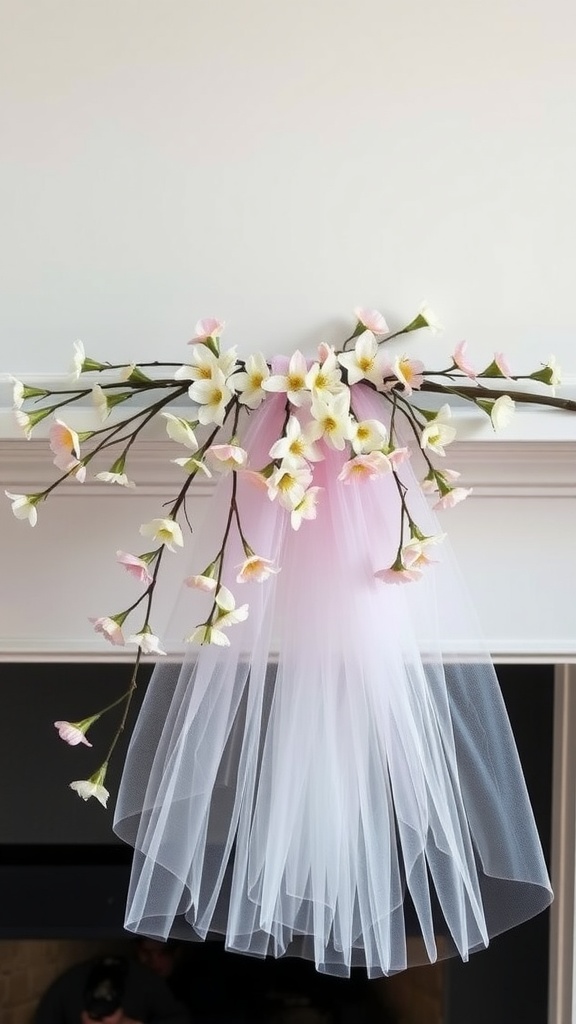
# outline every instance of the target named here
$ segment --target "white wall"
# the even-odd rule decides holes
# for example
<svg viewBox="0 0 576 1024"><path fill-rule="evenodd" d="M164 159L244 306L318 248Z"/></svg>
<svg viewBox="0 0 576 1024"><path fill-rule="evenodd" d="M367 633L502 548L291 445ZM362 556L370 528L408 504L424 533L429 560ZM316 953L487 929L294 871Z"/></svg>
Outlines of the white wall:
<svg viewBox="0 0 576 1024"><path fill-rule="evenodd" d="M399 325L425 297L450 327L436 352L465 336L479 353L505 348L521 371L554 351L567 370L576 370L572 352L576 155L576 9L570 0L47 0L0 0L0 118L2 221L0 236L0 369L20 373L66 371L73 340L82 336L89 351L105 358L180 357L198 316L213 314L229 320L229 341L270 353L339 334L354 304L378 305Z"/></svg>

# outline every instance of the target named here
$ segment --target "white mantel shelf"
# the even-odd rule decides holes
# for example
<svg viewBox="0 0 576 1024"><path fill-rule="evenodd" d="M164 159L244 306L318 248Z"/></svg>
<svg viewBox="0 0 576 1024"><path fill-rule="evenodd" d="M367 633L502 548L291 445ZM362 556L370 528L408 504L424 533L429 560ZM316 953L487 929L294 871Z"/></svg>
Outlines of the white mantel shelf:
<svg viewBox="0 0 576 1024"><path fill-rule="evenodd" d="M461 484L474 488L471 498L441 517L468 583L489 649L497 661L576 662L576 416L551 410L521 410L505 433L495 435L487 422L462 410L456 411L459 441L452 446L446 464L462 472ZM123 661L133 659L133 649L114 649L93 633L87 617L114 613L134 599L133 583L115 566L115 549L138 550L138 524L159 514L162 502L170 498L182 480L181 471L170 463L182 450L158 434L150 434L133 450L129 469L138 486L132 492L88 479L84 485L67 481L40 510L36 529L14 519L7 499L0 501L0 535L2 539L2 574L0 580L0 661ZM28 442L16 433L11 409L0 410L0 486L18 492L35 491L56 479L47 443L41 436ZM158 633L167 625L174 596L189 569L183 556L171 556L155 622ZM191 504L192 515L201 512L212 486L209 481L196 484ZM180 648L175 638L169 639L171 650Z"/></svg>

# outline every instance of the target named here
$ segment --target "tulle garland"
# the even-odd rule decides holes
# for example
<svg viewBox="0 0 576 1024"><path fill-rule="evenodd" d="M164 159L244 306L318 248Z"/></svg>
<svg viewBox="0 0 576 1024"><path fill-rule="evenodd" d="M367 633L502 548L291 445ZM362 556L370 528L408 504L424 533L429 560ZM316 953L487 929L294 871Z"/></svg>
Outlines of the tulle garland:
<svg viewBox="0 0 576 1024"><path fill-rule="evenodd" d="M227 550L222 582L251 606L248 620L229 629L231 647L190 648L182 664L160 663L155 670L130 745L116 811L115 831L136 848L125 927L158 938L224 936L227 949L263 956L299 955L313 959L319 971L344 975L361 964L371 978L458 953L462 958L487 945L490 937L540 912L551 900L550 886L516 750L492 665L477 638L478 627L447 545L437 548L439 561L416 583L391 587L374 578L374 572L393 563L398 545L399 494L392 476L347 485L337 480L346 454L324 447L325 459L314 466L314 484L322 487L317 518L292 531L288 513L240 473L237 483L243 526L252 549L282 568L264 583L236 584L235 577L245 554L236 539ZM273 396L251 417L244 441L253 469L267 464L269 448L283 430L284 396ZM413 517L426 533L440 532L408 462L399 469ZM364 385L355 385L351 397L358 418L384 418L383 400ZM231 478L224 478L213 495L210 518L226 516ZM198 572L212 555L201 532L196 538L189 572ZM450 637L448 653L440 639Z"/></svg>

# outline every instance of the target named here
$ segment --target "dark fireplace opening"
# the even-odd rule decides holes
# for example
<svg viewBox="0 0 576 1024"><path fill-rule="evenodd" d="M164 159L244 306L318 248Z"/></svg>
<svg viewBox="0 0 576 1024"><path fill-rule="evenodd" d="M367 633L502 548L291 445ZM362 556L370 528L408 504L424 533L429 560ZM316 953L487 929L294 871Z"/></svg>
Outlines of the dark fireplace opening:
<svg viewBox="0 0 576 1024"><path fill-rule="evenodd" d="M0 952L16 956L18 977L23 978L20 950L26 963L39 954L45 969L29 968L37 983L27 986L28 1009L49 981L45 949L50 948L54 975L69 953L69 963L90 955L89 948L129 948L122 923L132 853L111 832L111 815L92 799L85 804L69 788L70 780L87 777L98 765L98 754L87 748L70 748L60 741L52 724L55 719L78 720L113 701L126 686L129 669L125 664L65 664L4 664L4 712L0 722L0 769L4 783L0 800ZM269 963L224 952L220 943L192 944L186 952L192 973L220 977L231 992L249 990L268 997L269 1019L303 1024L374 1021L413 1024L543 1024L547 1014L549 915L545 914L492 941L488 950L474 955L466 965L452 959L429 967L413 969L391 979L367 982L358 970L351 980L319 979L311 964L293 959ZM553 666L498 666L498 673L516 738L546 856L550 857L553 729ZM97 751L104 750L115 723L103 719L90 732ZM109 774L109 790L116 792L123 757L121 748ZM138 692L135 715L150 671L146 671Z"/></svg>

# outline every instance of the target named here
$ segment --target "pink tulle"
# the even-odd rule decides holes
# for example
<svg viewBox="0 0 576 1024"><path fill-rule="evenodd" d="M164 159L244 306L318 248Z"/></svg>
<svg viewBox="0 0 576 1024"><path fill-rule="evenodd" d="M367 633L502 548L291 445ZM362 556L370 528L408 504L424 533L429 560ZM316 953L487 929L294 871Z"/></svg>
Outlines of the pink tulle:
<svg viewBox="0 0 576 1024"><path fill-rule="evenodd" d="M314 464L314 485L321 487L316 519L303 521L297 532L290 528L290 515L246 474L238 474L238 505L244 532L252 550L281 570L262 582L235 582L245 554L237 538L227 550L223 582L250 611L249 618L229 629L230 647L191 647L183 663L157 666L130 746L116 812L116 831L136 848L125 926L152 936L194 938L221 933L229 949L264 956L300 955L313 958L319 970L343 975L359 963L374 977L455 953L465 958L497 933L541 911L551 899L549 883L515 747L492 667L477 637L477 625L449 550L441 544L419 581L395 588L374 577L393 563L398 548L399 492L392 474L346 484L337 479L347 456L321 443L325 459ZM251 416L243 439L252 470L263 468L284 424L284 395L276 395ZM398 468L414 518L427 534L441 532L407 460ZM386 403L367 386L351 388L356 417L384 419ZM226 521L231 476L218 483L208 521ZM187 573L200 573L213 556L200 532ZM197 592L206 610L211 597Z"/></svg>

